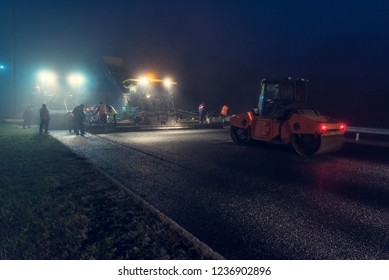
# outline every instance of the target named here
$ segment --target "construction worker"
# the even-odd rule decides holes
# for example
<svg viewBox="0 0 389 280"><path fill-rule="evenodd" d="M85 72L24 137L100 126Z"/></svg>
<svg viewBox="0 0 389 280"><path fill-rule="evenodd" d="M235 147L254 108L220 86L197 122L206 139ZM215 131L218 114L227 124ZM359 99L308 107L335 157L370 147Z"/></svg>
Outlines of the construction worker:
<svg viewBox="0 0 389 280"><path fill-rule="evenodd" d="M199 112L199 123L202 124L204 123L204 112L205 104L203 103L201 103L198 108Z"/></svg>
<svg viewBox="0 0 389 280"><path fill-rule="evenodd" d="M75 107L72 113L73 113L73 128L76 135L80 135L80 133L82 137L85 134L84 123L83 124L85 117L84 108L84 104L82 104L76 107Z"/></svg>
<svg viewBox="0 0 389 280"><path fill-rule="evenodd" d="M40 121L39 134L42 134L44 128L46 134L48 133L48 129L50 118L49 110L47 108L46 104L42 104L42 108L39 110L40 114Z"/></svg>
<svg viewBox="0 0 389 280"><path fill-rule="evenodd" d="M228 113L229 107L227 105L223 105L221 111L220 115L221 114L222 121L223 127L225 123L225 119Z"/></svg>
<svg viewBox="0 0 389 280"><path fill-rule="evenodd" d="M94 113L99 115L100 123L102 124L106 124L107 122L107 112L106 105L102 102L101 101L96 112Z"/></svg>

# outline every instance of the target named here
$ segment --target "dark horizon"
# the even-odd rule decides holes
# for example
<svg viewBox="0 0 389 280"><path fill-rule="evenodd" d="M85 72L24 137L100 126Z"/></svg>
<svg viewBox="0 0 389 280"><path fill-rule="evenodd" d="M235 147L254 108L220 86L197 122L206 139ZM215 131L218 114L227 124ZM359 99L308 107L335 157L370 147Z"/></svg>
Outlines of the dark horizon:
<svg viewBox="0 0 389 280"><path fill-rule="evenodd" d="M142 73L153 72L158 76L170 76L179 83L176 103L185 109L196 109L199 103L205 102L209 110L218 109L224 104L229 104L231 114L248 110L255 106L261 78L293 76L303 77L309 80L308 94L309 104L325 114L329 114L356 126L389 127L389 114L386 106L389 102L389 80L386 76L389 71L389 16L389 1L372 0L367 4L363 1L330 1L315 3L301 0L291 3L287 1L122 1L95 1L91 4L74 1L42 1L8 0L1 3L0 15L2 21L0 33L5 43L0 46L0 63L7 66L0 73L2 112L10 113L13 94L13 56L16 60L15 74L17 102L17 114L21 113L24 101L36 82L36 73L42 69L51 69L63 75L71 71L79 71L87 74L94 83L91 87L96 89L101 81L97 81L102 55L122 57L130 70L129 76L137 76ZM15 19L13 15L13 3L15 3Z"/></svg>

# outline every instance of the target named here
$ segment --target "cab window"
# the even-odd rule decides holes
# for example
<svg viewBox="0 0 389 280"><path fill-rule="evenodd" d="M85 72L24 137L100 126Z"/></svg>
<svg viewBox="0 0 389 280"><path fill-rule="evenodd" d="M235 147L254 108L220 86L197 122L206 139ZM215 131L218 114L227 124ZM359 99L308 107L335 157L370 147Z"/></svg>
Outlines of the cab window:
<svg viewBox="0 0 389 280"><path fill-rule="evenodd" d="M278 83L264 83L262 86L258 106L258 111L260 116L271 116L275 109L276 103L276 101L279 97L280 91L280 87Z"/></svg>

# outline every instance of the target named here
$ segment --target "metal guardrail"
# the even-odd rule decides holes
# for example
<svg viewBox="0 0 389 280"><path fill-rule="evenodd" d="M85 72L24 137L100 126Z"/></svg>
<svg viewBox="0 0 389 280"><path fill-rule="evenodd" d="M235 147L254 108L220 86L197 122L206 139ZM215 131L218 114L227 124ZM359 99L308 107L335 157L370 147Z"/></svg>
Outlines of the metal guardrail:
<svg viewBox="0 0 389 280"><path fill-rule="evenodd" d="M348 127L346 132L351 132L356 134L355 138L355 142L356 140L358 142L360 138L360 134L362 133L366 134L385 135L389 135L389 129L372 128L358 127Z"/></svg>

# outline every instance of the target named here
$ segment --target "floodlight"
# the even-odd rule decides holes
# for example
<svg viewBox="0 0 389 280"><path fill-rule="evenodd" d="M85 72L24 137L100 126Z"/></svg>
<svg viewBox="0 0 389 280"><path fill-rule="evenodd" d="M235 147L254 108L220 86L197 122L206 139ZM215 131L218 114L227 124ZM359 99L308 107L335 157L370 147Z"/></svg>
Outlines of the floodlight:
<svg viewBox="0 0 389 280"><path fill-rule="evenodd" d="M168 88L170 88L172 84L172 80L169 78L165 78L163 81L164 86Z"/></svg>
<svg viewBox="0 0 389 280"><path fill-rule="evenodd" d="M43 71L38 74L40 81L41 79L42 84L45 83L52 83L56 81L56 74L54 72L48 71Z"/></svg>
<svg viewBox="0 0 389 280"><path fill-rule="evenodd" d="M74 85L79 86L85 82L85 77L83 75L79 74L70 74L68 77L68 82L72 85Z"/></svg>
<svg viewBox="0 0 389 280"><path fill-rule="evenodd" d="M148 85L149 83L149 79L146 77L140 77L139 80L139 84L142 85Z"/></svg>

